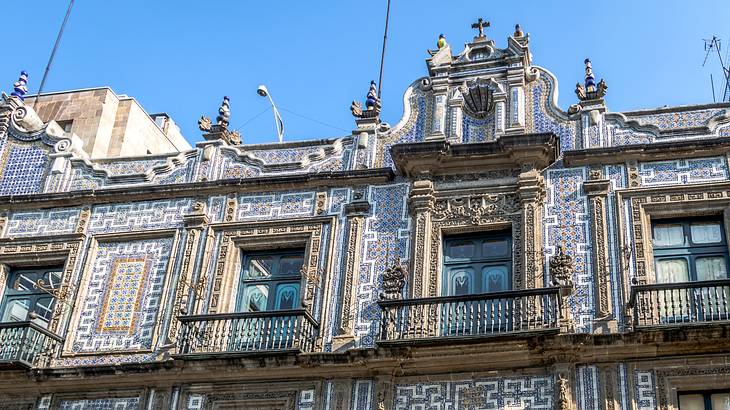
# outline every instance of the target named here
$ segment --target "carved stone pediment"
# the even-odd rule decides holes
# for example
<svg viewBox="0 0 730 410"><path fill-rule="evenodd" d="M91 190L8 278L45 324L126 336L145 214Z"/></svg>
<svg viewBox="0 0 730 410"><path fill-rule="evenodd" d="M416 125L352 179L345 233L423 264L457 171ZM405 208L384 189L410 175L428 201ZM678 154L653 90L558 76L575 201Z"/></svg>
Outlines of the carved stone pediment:
<svg viewBox="0 0 730 410"><path fill-rule="evenodd" d="M442 199L437 200L434 205L433 218L434 221L443 221L447 220L466 221L474 225L483 225L489 222L494 216L501 215L509 215L517 213L521 210L521 205L516 194L486 194L477 196Z"/></svg>

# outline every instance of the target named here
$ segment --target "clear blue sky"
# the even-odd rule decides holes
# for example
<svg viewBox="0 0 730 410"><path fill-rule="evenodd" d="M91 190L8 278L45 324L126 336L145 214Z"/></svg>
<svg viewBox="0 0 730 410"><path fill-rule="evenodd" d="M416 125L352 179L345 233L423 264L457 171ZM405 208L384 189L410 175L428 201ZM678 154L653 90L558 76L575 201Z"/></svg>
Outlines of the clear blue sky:
<svg viewBox="0 0 730 410"><path fill-rule="evenodd" d="M336 127L315 123L283 110L287 140L320 138L344 135L355 126L348 107L353 99L363 100L370 79L377 79L386 0L270 1L165 1L133 0L117 1L77 0L45 91L105 86L137 98L149 113L165 111L173 116L190 142L202 140L196 122L200 115L215 116L222 95L231 96L232 126L241 128L246 143L275 142L275 129L270 111L252 120L268 103L254 92L259 83L266 83L279 107ZM552 71L560 79L560 105L564 109L576 101L572 88L583 76L583 58L591 57L597 78L605 78L609 86L607 101L610 110L619 111L660 106L711 102L710 72L720 86L721 71L713 58L703 69L703 39L717 34L729 46L730 1L704 1L524 1L446 0L438 1L392 0L389 40L383 89L384 120L394 125L401 117L403 92L411 82L425 74L426 49L434 47L438 33L444 33L456 53L475 34L469 25L480 15L493 23L487 33L502 48L517 22L530 34L534 63ZM5 24L6 50L0 64L0 87L8 93L21 68L30 71L30 92L36 93L68 0L4 0L2 6Z"/></svg>

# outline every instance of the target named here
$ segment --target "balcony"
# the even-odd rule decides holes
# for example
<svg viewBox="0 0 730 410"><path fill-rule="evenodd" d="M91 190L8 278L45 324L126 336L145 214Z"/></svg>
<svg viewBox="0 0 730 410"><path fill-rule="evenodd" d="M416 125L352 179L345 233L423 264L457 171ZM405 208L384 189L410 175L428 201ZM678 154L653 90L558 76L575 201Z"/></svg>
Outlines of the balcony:
<svg viewBox="0 0 730 410"><path fill-rule="evenodd" d="M633 310L633 318L635 326L657 326L707 322L727 321L730 317L730 308L728 304L728 297L730 293L730 279L708 281L639 285L632 286L631 295L628 307Z"/></svg>
<svg viewBox="0 0 730 410"><path fill-rule="evenodd" d="M381 321L381 343L395 343L422 340L439 340L459 338L468 339L535 332L559 331L560 325L561 300L559 287L499 292L460 296L434 297L400 300L385 300L379 302L383 313Z"/></svg>
<svg viewBox="0 0 730 410"><path fill-rule="evenodd" d="M27 369L34 367L44 367L50 365L50 360L63 341L61 337L52 333L35 323L27 321L28 322L18 322L0 323L0 367L5 368Z"/></svg>
<svg viewBox="0 0 730 410"><path fill-rule="evenodd" d="M190 356L207 356L221 353L237 354L285 351L304 352L312 351L319 331L319 324L304 310L290 310L183 316L179 317L181 324L180 354Z"/></svg>

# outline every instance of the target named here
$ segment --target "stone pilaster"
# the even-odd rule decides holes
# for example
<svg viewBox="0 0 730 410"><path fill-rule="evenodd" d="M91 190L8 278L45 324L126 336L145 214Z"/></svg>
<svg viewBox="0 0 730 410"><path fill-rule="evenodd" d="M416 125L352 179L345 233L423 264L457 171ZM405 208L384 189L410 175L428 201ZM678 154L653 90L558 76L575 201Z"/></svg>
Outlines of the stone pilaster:
<svg viewBox="0 0 730 410"><path fill-rule="evenodd" d="M410 296L415 298L428 296L428 289L425 284L429 276L430 266L425 263L430 253L431 235L431 214L435 199L433 185L432 181L425 176L413 182L412 188L409 200L409 208L413 221L415 236L411 259L412 267L412 276L409 281L411 290ZM430 261L430 263L439 263L439 261Z"/></svg>
<svg viewBox="0 0 730 410"><path fill-rule="evenodd" d="M618 367L616 363L611 364L604 364L598 365L599 384L599 394L601 406L599 410L617 410L621 409L620 400L621 395L620 388L618 371Z"/></svg>
<svg viewBox="0 0 730 410"><path fill-rule="evenodd" d="M598 332L612 332L617 330L617 322L613 314L611 274L609 264L607 211L606 213L607 197L611 181L602 178L603 176L599 169L595 169L590 172L590 179L583 184L584 190L588 198L591 223L591 235L594 281L595 314L594 329Z"/></svg>
<svg viewBox="0 0 730 410"><path fill-rule="evenodd" d="M508 127L507 131L514 133L524 132L525 128L525 99L524 76L524 70L521 68L508 71L508 89L510 102L509 107Z"/></svg>
<svg viewBox="0 0 730 410"><path fill-rule="evenodd" d="M370 206L362 192L356 191L352 202L344 207L347 218L346 227L347 248L346 249L340 297L337 334L333 339L333 352L343 347L350 347L354 342L354 325L356 314L357 273L360 269L362 242L365 220L370 210Z"/></svg>
<svg viewBox="0 0 730 410"><path fill-rule="evenodd" d="M521 257L524 271L522 288L538 288L543 287L544 276L542 272L542 263L538 259L543 254L542 249L537 248L542 242L542 203L545 193L545 186L544 179L535 168L522 171L518 178L518 194L522 204L523 232L521 236L523 253Z"/></svg>
<svg viewBox="0 0 730 410"><path fill-rule="evenodd" d="M576 410L576 400L574 388L576 384L575 375L575 365L568 363L560 363L554 365L555 383L555 403L554 408L557 410Z"/></svg>
<svg viewBox="0 0 730 410"><path fill-rule="evenodd" d="M201 243L204 228L208 221L206 209L206 203L202 201L196 201L189 214L183 216L186 236L181 266L180 275L177 282L171 317L170 325L168 333L168 342L176 342L179 331L179 322L176 318L180 315L188 314L192 293L195 293L196 299L200 299L202 295L203 286L197 285L193 282L196 262L198 254L201 248Z"/></svg>

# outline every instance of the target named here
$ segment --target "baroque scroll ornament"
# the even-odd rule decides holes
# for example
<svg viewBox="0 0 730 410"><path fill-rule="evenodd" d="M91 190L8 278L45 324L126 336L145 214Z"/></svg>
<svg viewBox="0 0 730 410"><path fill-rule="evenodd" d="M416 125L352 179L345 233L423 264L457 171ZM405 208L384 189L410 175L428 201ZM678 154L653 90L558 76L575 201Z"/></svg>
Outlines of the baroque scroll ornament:
<svg viewBox="0 0 730 410"><path fill-rule="evenodd" d="M516 196L512 194L489 194L465 198L457 198L443 199L436 201L434 206L433 221L454 220L466 220L475 225L482 225L488 222L490 218L496 215L505 215L512 214L520 210L520 203Z"/></svg>
<svg viewBox="0 0 730 410"><path fill-rule="evenodd" d="M555 286L572 286L572 276L574 268L573 260L571 256L565 253L562 245L558 245L556 254L551 257L549 263L550 275Z"/></svg>
<svg viewBox="0 0 730 410"><path fill-rule="evenodd" d="M383 274L383 290L379 296L381 300L396 300L401 298L403 289L405 284L406 271L404 267L401 265L399 260L396 260L396 262L393 266L386 269Z"/></svg>

